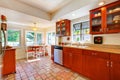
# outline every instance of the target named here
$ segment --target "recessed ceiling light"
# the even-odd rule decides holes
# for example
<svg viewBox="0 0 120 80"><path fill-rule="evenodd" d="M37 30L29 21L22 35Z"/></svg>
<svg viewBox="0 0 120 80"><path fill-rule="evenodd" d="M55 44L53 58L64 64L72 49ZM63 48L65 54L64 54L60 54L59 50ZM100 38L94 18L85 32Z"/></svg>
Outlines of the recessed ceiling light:
<svg viewBox="0 0 120 80"><path fill-rule="evenodd" d="M72 14L72 16L75 16L75 14Z"/></svg>
<svg viewBox="0 0 120 80"><path fill-rule="evenodd" d="M106 2L102 1L99 3L99 6L103 6L105 3Z"/></svg>

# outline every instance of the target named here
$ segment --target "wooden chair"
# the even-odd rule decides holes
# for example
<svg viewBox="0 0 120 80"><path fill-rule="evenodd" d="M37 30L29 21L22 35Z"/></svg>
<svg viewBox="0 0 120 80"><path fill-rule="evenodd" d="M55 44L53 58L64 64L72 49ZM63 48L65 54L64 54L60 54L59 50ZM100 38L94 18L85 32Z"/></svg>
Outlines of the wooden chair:
<svg viewBox="0 0 120 80"><path fill-rule="evenodd" d="M30 55L32 55L34 57L35 52L31 46L27 46L26 49L26 53L27 57L26 57L28 61Z"/></svg>
<svg viewBox="0 0 120 80"><path fill-rule="evenodd" d="M38 46L40 47L36 48L36 57L46 56L45 55L45 46Z"/></svg>

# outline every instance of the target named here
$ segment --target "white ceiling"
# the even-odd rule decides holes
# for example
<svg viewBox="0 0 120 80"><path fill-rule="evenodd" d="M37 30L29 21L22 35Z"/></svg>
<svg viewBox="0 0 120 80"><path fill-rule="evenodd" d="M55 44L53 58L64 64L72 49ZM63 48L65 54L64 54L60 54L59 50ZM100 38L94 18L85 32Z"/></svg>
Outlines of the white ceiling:
<svg viewBox="0 0 120 80"><path fill-rule="evenodd" d="M30 5L30 6L38 8L46 12L51 13L52 13L66 5L72 1L73 0L17 0L19 1L26 4Z"/></svg>
<svg viewBox="0 0 120 80"><path fill-rule="evenodd" d="M101 0L0 0L0 15L3 14L7 16L8 23L15 24L30 26L33 26L33 23L37 23L37 26L43 28L52 27L50 26L55 26L55 24L56 20L61 19L70 19L70 20L81 17L82 16L88 15L89 14L89 10L95 8L95 7L99 7L98 4ZM117 0L103 0L107 3L105 4L112 2Z"/></svg>

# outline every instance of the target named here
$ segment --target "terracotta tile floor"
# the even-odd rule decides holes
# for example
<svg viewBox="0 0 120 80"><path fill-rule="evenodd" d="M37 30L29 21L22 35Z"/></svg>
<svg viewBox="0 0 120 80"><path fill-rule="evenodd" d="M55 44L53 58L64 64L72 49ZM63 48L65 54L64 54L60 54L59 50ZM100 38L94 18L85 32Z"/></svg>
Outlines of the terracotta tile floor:
<svg viewBox="0 0 120 80"><path fill-rule="evenodd" d="M88 79L84 77L79 75L79 74L72 71L71 70L61 66L52 62L49 57L41 57L41 59L40 60L32 61L27 62L25 59L19 60L17 60L16 69L16 74L12 74L4 76L5 77L0 77L0 80L88 80Z"/></svg>

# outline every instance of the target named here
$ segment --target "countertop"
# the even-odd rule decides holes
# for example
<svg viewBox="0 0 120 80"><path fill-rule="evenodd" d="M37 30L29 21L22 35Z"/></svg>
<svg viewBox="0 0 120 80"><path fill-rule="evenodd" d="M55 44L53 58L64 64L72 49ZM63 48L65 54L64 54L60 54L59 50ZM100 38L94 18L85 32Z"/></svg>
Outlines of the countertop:
<svg viewBox="0 0 120 80"><path fill-rule="evenodd" d="M74 45L76 46L67 45L61 46L63 45L56 45L58 46L67 47L80 49L89 50L99 51L104 52L111 53L120 54L120 46L111 46L113 47L107 46L107 47L103 45L101 46L95 46L97 45L93 46L94 45L90 46L78 46Z"/></svg>

